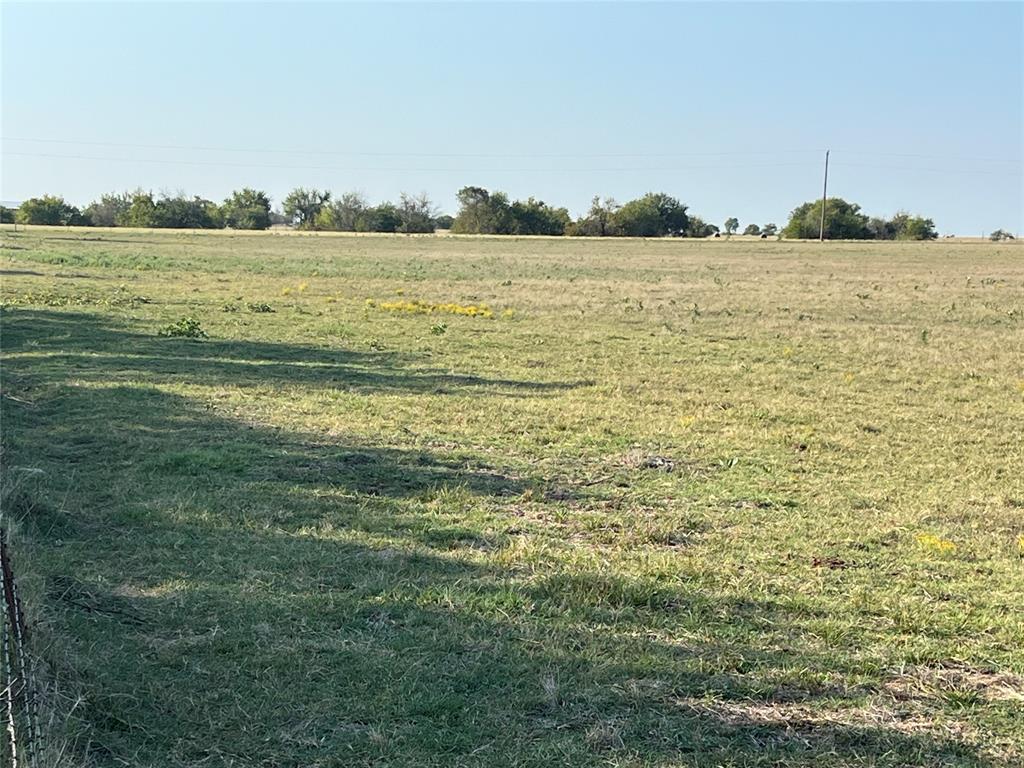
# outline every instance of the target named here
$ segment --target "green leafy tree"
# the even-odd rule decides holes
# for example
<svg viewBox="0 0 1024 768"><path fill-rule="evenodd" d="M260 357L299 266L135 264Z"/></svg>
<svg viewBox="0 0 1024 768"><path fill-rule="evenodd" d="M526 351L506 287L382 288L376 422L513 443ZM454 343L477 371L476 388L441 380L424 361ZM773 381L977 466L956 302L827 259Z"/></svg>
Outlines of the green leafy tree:
<svg viewBox="0 0 1024 768"><path fill-rule="evenodd" d="M640 198L627 202L616 211L613 217L613 228L615 233L623 236L644 237L680 236L687 231L689 221L686 212L687 206L665 193L648 193Z"/></svg>
<svg viewBox="0 0 1024 768"><path fill-rule="evenodd" d="M872 238L882 240L928 240L937 238L938 234L934 228L934 222L930 219L911 215L904 211L899 211L889 220L873 217L867 221L867 228Z"/></svg>
<svg viewBox="0 0 1024 768"><path fill-rule="evenodd" d="M120 220L124 218L132 203L132 195L126 192L122 193L103 194L99 200L93 202L85 209L84 213L90 220L94 226L111 227L118 226Z"/></svg>
<svg viewBox="0 0 1024 768"><path fill-rule="evenodd" d="M704 238L709 237L718 232L719 228L715 225L709 224L699 217L695 216L689 216L686 236L693 238Z"/></svg>
<svg viewBox="0 0 1024 768"><path fill-rule="evenodd" d="M512 234L514 224L508 197L504 192L491 193L483 187L467 186L458 191L457 198L460 208L452 224L452 231L461 234Z"/></svg>
<svg viewBox="0 0 1024 768"><path fill-rule="evenodd" d="M118 226L149 228L156 226L156 205L152 193L139 190L131 194L131 202L127 210L119 214L116 221Z"/></svg>
<svg viewBox="0 0 1024 768"><path fill-rule="evenodd" d="M180 193L175 196L164 196L155 202L151 226L159 228L206 229L219 228L223 225L218 205L198 196L188 197Z"/></svg>
<svg viewBox="0 0 1024 768"><path fill-rule="evenodd" d="M436 213L435 207L425 192L415 196L409 195L403 192L400 196L400 200L397 209L400 221L396 231L404 233L432 233L435 227L434 220Z"/></svg>
<svg viewBox="0 0 1024 768"><path fill-rule="evenodd" d="M932 240L938 238L938 233L935 229L933 220L928 218L914 216L908 220L900 235L900 239L917 240Z"/></svg>
<svg viewBox="0 0 1024 768"><path fill-rule="evenodd" d="M67 203L63 198L58 196L45 195L37 198L31 198L21 203L15 215L17 222L22 224L78 226L87 225L87 221L78 208Z"/></svg>
<svg viewBox="0 0 1024 768"><path fill-rule="evenodd" d="M340 231L360 231L360 219L365 216L369 206L367 201L361 193L353 191L342 194L339 198L335 198L320 211L318 222L318 228L328 229Z"/></svg>
<svg viewBox="0 0 1024 768"><path fill-rule="evenodd" d="M1002 229L998 229L991 233L989 237L991 241L996 242L1007 240L1013 240L1015 239L1014 235L1009 232Z"/></svg>
<svg viewBox="0 0 1024 768"><path fill-rule="evenodd" d="M866 226L871 238L879 240L893 240L896 236L896 231L892 222L880 217L871 217L868 221Z"/></svg>
<svg viewBox="0 0 1024 768"><path fill-rule="evenodd" d="M615 218L620 205L613 199L595 196L592 200L588 213L580 218L567 228L566 234L588 237L600 237L616 234L615 225Z"/></svg>
<svg viewBox="0 0 1024 768"><path fill-rule="evenodd" d="M331 192L324 190L296 188L287 195L283 202L283 210L290 223L300 229L316 229L322 209L331 201Z"/></svg>
<svg viewBox="0 0 1024 768"><path fill-rule="evenodd" d="M0 206L0 223L14 223L16 210L5 206Z"/></svg>
<svg viewBox="0 0 1024 768"><path fill-rule="evenodd" d="M723 227L727 235L731 235L735 233L738 229L739 225L738 219L734 217L729 217L724 223Z"/></svg>
<svg viewBox="0 0 1024 768"><path fill-rule="evenodd" d="M777 225L773 223L767 223L762 229L762 234L771 237L776 235L778 231Z"/></svg>
<svg viewBox="0 0 1024 768"><path fill-rule="evenodd" d="M758 225L754 224L748 224L743 231L743 235L750 236L758 236L762 234L762 230Z"/></svg>
<svg viewBox="0 0 1024 768"><path fill-rule="evenodd" d="M434 221L436 231L437 230L450 230L454 221L454 217L446 214L443 214L436 217Z"/></svg>
<svg viewBox="0 0 1024 768"><path fill-rule="evenodd" d="M117 219L118 226L154 228L210 229L224 226L219 207L213 202L197 196L189 197L180 193L174 196L165 195L156 200L152 193L139 190L131 194L131 203L127 210L120 214Z"/></svg>
<svg viewBox="0 0 1024 768"><path fill-rule="evenodd" d="M918 216L914 216L904 211L899 211L890 222L891 229L895 232L895 240L929 240L937 238L938 234L935 229L933 220Z"/></svg>
<svg viewBox="0 0 1024 768"><path fill-rule="evenodd" d="M231 196L225 200L220 210L224 226L234 229L247 230L264 230L270 227L271 222L270 215L271 205L269 196L264 192L248 188L244 188L233 192Z"/></svg>
<svg viewBox="0 0 1024 768"><path fill-rule="evenodd" d="M392 203L385 202L366 210L357 223L357 231L366 232L387 232L392 233L397 232L402 223L401 217L398 208Z"/></svg>
<svg viewBox="0 0 1024 768"><path fill-rule="evenodd" d="M848 202L840 198L829 198L826 205L825 226L825 238L830 239L871 239L874 235L868 226L869 222L867 215L863 214L858 204ZM789 221L783 231L783 237L790 238L814 239L818 237L821 214L821 200L803 203L791 212Z"/></svg>
<svg viewBox="0 0 1024 768"><path fill-rule="evenodd" d="M523 235L563 235L571 220L567 208L553 208L544 202L531 197L524 201L516 201L512 203L510 212L513 222L512 230L514 234Z"/></svg>

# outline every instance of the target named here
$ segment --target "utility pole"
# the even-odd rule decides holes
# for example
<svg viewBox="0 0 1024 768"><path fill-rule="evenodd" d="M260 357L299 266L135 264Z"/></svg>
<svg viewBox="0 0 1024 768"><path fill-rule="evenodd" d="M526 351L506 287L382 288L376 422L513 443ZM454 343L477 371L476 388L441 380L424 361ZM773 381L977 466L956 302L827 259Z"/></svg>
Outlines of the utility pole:
<svg viewBox="0 0 1024 768"><path fill-rule="evenodd" d="M829 150L826 150L824 172L824 181L822 201L819 237L820 242L824 242L825 211L826 207L827 193L828 165L829 157Z"/></svg>

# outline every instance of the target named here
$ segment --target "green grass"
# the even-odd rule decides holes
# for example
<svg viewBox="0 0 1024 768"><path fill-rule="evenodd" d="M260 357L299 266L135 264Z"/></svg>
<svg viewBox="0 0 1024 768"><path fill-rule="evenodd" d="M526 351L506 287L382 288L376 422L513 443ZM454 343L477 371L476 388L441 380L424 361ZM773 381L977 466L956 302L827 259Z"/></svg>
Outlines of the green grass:
<svg viewBox="0 0 1024 768"><path fill-rule="evenodd" d="M249 235L31 229L2 237L3 450L8 513L19 518L15 555L29 594L38 653L46 659L71 756L98 766L793 766L1016 765L1024 742L1024 250L1013 245L733 242ZM487 304L494 317L382 310L376 303ZM160 336L191 317L208 338Z"/></svg>

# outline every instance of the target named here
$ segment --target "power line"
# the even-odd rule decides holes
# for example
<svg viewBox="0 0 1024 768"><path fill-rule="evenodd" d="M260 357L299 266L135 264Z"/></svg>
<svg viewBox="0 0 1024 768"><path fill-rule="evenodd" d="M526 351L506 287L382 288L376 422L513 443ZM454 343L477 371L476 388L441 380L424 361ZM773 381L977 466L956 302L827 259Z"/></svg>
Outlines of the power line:
<svg viewBox="0 0 1024 768"><path fill-rule="evenodd" d="M879 164L859 163L854 163L843 161L833 161L833 165L846 167L879 169L889 171L919 172L934 173L975 174L990 175L1021 176L1021 170L1009 170L1001 171L997 170L981 169L937 168L930 168L915 166L896 166Z"/></svg>
<svg viewBox="0 0 1024 768"><path fill-rule="evenodd" d="M206 167L327 171L345 173L368 172L433 173L616 173L643 172L682 172L694 170L736 170L793 167L817 167L816 161L768 163L716 164L669 166L567 167L508 167L502 168L414 167L377 166L373 167L260 163L202 160L147 158L128 158L69 154L14 152L2 151L4 157L23 157L134 164L183 165ZM834 166L879 169L884 171L1021 176L1020 171L1007 170L913 167L839 161L833 161Z"/></svg>
<svg viewBox="0 0 1024 768"><path fill-rule="evenodd" d="M539 159L632 158L741 156L785 154L811 154L819 151L806 149L718 151L710 152L623 153L438 153L416 152L384 152L258 148L214 147L180 145L146 144L10 137L4 136L0 140L7 141L54 144L96 146L131 149L156 149L160 150L270 154L324 155L335 156L376 157L472 158L513 159Z"/></svg>
<svg viewBox="0 0 1024 768"><path fill-rule="evenodd" d="M293 149L276 147L250 148L92 141L86 140L16 137L2 136L0 141L46 144L77 145L132 149L149 149L179 151L272 154L368 157L478 158L515 159L639 158L748 156L790 154L807 154L820 155L823 149L777 149L688 152L626 152L604 153L456 153L434 152L390 152ZM840 149L831 151L844 155L854 155L864 157L896 157L1020 165L1022 161L1003 158L981 157L943 154L907 153Z"/></svg>
<svg viewBox="0 0 1024 768"><path fill-rule="evenodd" d="M27 157L126 163L146 163L166 165L187 165L217 167L262 168L294 170L310 170L344 172L381 172L386 171L406 173L424 172L439 173L500 173L539 172L572 173L603 172L672 172L703 169L712 170L787 167L802 167L816 164L809 162L727 165L716 164L667 167L605 167L571 168L559 167L537 168L458 168L448 167L440 168L418 167L411 168L389 167L350 167L315 165L245 163L214 161L131 158L120 158L63 154L10 152L4 151L3 155L9 157Z"/></svg>
<svg viewBox="0 0 1024 768"><path fill-rule="evenodd" d="M842 154L851 155L881 157L916 158L925 159L939 159L972 162L977 162L1007 164L1013 164L1020 165L1022 161L1003 158L989 158L965 156L909 153L869 152L850 150L838 150Z"/></svg>

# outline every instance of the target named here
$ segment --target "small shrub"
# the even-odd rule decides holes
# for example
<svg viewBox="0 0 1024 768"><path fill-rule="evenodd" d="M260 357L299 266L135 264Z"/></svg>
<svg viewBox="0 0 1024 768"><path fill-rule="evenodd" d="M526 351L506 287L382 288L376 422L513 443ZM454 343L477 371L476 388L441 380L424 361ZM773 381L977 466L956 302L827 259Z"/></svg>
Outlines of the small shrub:
<svg viewBox="0 0 1024 768"><path fill-rule="evenodd" d="M253 313L272 313L276 311L269 305L265 303L246 303L247 310Z"/></svg>
<svg viewBox="0 0 1024 768"><path fill-rule="evenodd" d="M207 333L202 329L199 321L193 317L186 317L166 326L159 331L159 335L165 337L200 338L207 338Z"/></svg>
<svg viewBox="0 0 1024 768"><path fill-rule="evenodd" d="M439 323L431 326L430 331L433 335L442 335L446 333L447 329L447 325L443 323Z"/></svg>

